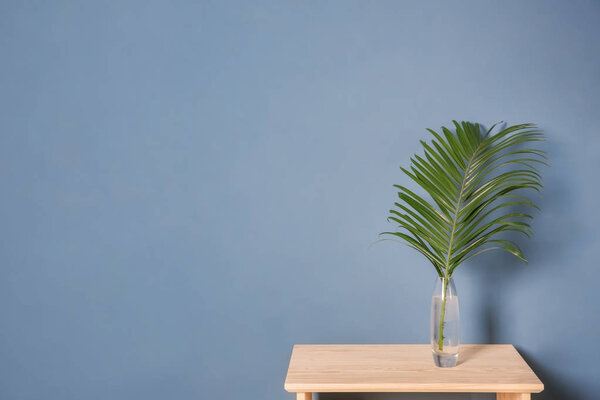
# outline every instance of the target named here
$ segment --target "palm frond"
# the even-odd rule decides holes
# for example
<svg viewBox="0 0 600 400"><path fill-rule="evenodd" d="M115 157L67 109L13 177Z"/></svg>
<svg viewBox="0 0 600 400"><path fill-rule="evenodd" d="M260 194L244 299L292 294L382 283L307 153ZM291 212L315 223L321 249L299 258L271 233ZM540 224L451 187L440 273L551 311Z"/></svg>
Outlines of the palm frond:
<svg viewBox="0 0 600 400"><path fill-rule="evenodd" d="M479 124L454 121L454 133L445 127L441 127L441 133L428 129L434 138L429 142L421 141L425 154L413 156L409 169L401 168L403 172L422 188L431 198L430 202L402 185L395 185L400 200L390 212L389 221L398 224L399 231L382 233L400 238L408 245L423 254L433 265L440 276L451 276L456 267L469 258L493 249L502 249L526 261L518 245L499 236L503 232L516 232L529 236L531 231L529 222L533 217L525 212L511 212L509 207L538 208L523 193L525 189L538 191L542 188L541 175L535 165L545 165L546 153L533 147L534 143L545 140L542 132L532 124L513 125L492 134L496 124L483 133Z"/></svg>

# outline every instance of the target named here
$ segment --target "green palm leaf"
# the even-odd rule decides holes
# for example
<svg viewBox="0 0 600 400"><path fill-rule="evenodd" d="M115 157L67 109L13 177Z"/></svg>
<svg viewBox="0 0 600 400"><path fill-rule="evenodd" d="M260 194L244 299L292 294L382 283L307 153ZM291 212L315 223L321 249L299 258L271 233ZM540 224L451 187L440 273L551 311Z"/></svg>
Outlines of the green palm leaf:
<svg viewBox="0 0 600 400"><path fill-rule="evenodd" d="M501 238L502 232L517 232L529 236L531 232L529 222L532 218L528 213L510 211L511 207L538 208L523 193L528 190L539 191L542 186L540 173L535 165L545 164L545 153L532 147L535 142L544 141L543 134L532 124L513 125L492 134L495 126L483 133L478 124L453 121L455 133L443 126L440 133L427 129L434 137L429 143L421 141L425 154L413 156L410 169L400 168L428 194L432 201L427 200L403 186L396 185L400 202L395 203L396 209L391 209L388 220L397 224L400 231L382 233L400 238L408 245L421 253L432 263L440 277L450 277L458 265L476 255L495 249L502 249L525 261L521 251L516 243Z"/></svg>

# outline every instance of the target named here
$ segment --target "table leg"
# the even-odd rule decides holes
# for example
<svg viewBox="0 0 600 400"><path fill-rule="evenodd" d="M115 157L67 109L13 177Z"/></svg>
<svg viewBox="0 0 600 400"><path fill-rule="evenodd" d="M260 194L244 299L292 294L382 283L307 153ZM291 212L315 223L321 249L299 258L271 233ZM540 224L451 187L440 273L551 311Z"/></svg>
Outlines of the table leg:
<svg viewBox="0 0 600 400"><path fill-rule="evenodd" d="M532 398L531 397L530 393L497 393L497 400L529 400Z"/></svg>
<svg viewBox="0 0 600 400"><path fill-rule="evenodd" d="M312 393L310 392L298 392L297 395L297 400L312 400Z"/></svg>

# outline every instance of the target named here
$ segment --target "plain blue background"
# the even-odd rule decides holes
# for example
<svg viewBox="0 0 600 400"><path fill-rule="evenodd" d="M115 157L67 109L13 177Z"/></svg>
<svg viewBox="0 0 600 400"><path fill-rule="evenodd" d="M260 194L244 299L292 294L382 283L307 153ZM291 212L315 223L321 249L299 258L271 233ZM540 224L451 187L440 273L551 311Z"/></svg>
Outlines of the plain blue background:
<svg viewBox="0 0 600 400"><path fill-rule="evenodd" d="M406 181L397 167L406 164L427 132L459 118L484 124L534 122L545 130L552 168L547 169L532 240L522 242L529 265L500 253L484 255L458 268L455 277L461 303L463 343L514 343L546 385L546 391L533 399L600 399L600 298L598 294L600 127L600 3L591 1L231 2L3 2L0 6L0 399L294 399L282 387L293 343L426 343L429 338L429 307L435 271L421 256L394 242L376 242L380 231L390 229L385 217L396 196L392 184ZM421 395L379 396L357 395L349 398L459 398ZM487 394L462 397L488 400Z"/></svg>

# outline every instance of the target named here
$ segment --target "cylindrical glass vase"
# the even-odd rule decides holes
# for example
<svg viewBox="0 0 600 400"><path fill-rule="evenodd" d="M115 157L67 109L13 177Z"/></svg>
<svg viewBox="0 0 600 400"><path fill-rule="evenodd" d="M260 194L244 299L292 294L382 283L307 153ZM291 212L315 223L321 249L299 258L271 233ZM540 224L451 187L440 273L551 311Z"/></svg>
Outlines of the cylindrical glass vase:
<svg viewBox="0 0 600 400"><path fill-rule="evenodd" d="M459 306L457 294L453 279L446 277L437 277L431 305L431 342L433 357L436 366L444 368L453 367L457 364L459 349Z"/></svg>

